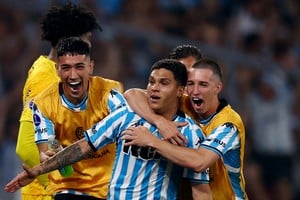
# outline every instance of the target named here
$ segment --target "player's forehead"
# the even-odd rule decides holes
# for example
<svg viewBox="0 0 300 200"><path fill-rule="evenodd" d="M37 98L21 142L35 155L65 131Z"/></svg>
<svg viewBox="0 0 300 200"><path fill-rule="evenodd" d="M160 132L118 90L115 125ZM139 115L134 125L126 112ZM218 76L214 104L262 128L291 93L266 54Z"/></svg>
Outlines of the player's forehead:
<svg viewBox="0 0 300 200"><path fill-rule="evenodd" d="M192 65L197 61L195 57L191 56L188 56L188 57L180 59L179 60L181 63L185 65L187 69L191 68Z"/></svg>
<svg viewBox="0 0 300 200"><path fill-rule="evenodd" d="M159 68L161 69L154 69L150 74L149 78L157 80L174 80L174 76L172 72L171 71L164 68Z"/></svg>

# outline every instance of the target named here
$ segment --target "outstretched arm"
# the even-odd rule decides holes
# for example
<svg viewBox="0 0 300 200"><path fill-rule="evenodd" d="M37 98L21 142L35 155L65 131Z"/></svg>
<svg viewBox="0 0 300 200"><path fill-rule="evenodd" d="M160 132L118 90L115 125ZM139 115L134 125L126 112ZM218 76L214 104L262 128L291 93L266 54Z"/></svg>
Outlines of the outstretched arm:
<svg viewBox="0 0 300 200"><path fill-rule="evenodd" d="M123 139L127 140L129 141L125 144L126 146L133 145L142 146L146 146L154 148L157 152L166 158L177 164L185 167L190 168L197 172L201 172L205 170L210 167L213 163L219 159L219 155L214 152L204 148L194 149L184 147L175 145L160 139L151 134L147 128L140 126L136 127L130 127L126 129L123 133Z"/></svg>
<svg viewBox="0 0 300 200"><path fill-rule="evenodd" d="M156 126L161 134L162 134L163 138L174 144L183 145L187 142L185 137L178 131L178 127L180 127L185 125L188 123L185 123L173 122L166 119L162 116L155 114L153 110L150 107L147 100L147 95L146 91L141 89L135 88L127 90L124 94L124 95L127 101L130 106L136 113L144 118L148 121Z"/></svg>
<svg viewBox="0 0 300 200"><path fill-rule="evenodd" d="M65 148L44 162L30 169L23 165L24 171L19 174L5 186L5 191L10 192L14 192L21 188L22 187L27 185L30 183L38 176L45 173L61 168L65 166L79 161L86 157L89 154L93 152L92 148L90 146L84 138Z"/></svg>

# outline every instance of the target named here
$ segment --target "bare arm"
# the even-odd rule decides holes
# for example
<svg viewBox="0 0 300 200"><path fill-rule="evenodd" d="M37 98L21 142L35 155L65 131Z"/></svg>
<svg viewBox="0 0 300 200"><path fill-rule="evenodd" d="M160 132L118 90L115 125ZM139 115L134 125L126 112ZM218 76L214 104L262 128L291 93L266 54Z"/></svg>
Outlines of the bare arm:
<svg viewBox="0 0 300 200"><path fill-rule="evenodd" d="M212 200L212 196L209 184L192 184L192 195L194 200Z"/></svg>
<svg viewBox="0 0 300 200"><path fill-rule="evenodd" d="M136 127L131 127L127 129L123 133L123 139L131 141L125 144L127 146L131 145L146 146L154 148L156 151L166 158L177 164L185 167L190 168L197 172L201 172L205 170L209 167L216 161L219 159L219 155L214 152L204 148L194 149L184 147L171 144L171 143L161 140L150 133L147 128L140 126Z"/></svg>
<svg viewBox="0 0 300 200"><path fill-rule="evenodd" d="M23 167L25 171L24 171L19 174L11 181L5 186L5 190L8 192L14 192L21 188L22 187L27 185L30 183L38 176L45 173L61 168L65 166L79 161L86 157L89 154L94 152L86 140L84 138L65 148L61 151L56 154L52 157L40 164L30 169L25 166L23 166Z"/></svg>
<svg viewBox="0 0 300 200"><path fill-rule="evenodd" d="M50 150L48 150L48 144L46 143L42 143L37 145L39 150L40 155L40 159L41 163L42 163L47 160L54 155L55 155L55 152L53 152Z"/></svg>
<svg viewBox="0 0 300 200"><path fill-rule="evenodd" d="M124 95L127 101L130 106L136 113L144 118L148 121L156 126L166 141L167 140L174 144L183 145L187 142L185 137L181 134L179 132L177 127L183 126L187 124L188 123L177 123L170 121L159 115L155 114L153 110L150 107L147 100L147 95L146 91L141 89L135 88L127 90L124 94Z"/></svg>

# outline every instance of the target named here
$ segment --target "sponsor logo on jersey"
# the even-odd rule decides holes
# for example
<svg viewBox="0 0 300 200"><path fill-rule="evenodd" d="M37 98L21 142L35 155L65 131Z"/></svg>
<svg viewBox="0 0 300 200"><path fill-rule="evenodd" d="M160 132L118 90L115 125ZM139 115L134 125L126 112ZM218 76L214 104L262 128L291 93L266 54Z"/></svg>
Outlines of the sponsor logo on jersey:
<svg viewBox="0 0 300 200"><path fill-rule="evenodd" d="M33 114L33 118L34 124L35 126L39 126L41 123L41 119L39 115L35 114Z"/></svg>

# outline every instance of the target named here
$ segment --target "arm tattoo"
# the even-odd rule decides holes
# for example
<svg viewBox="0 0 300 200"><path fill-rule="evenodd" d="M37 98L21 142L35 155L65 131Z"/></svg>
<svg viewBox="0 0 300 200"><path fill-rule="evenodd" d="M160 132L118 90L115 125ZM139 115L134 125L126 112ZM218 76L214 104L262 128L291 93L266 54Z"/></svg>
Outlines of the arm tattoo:
<svg viewBox="0 0 300 200"><path fill-rule="evenodd" d="M54 170L59 169L67 165L72 164L81 160L89 153L90 153L91 150L87 152L83 152L83 151L79 145L78 142L67 147L62 151L59 152L49 159L41 164L41 167L39 171L39 174L43 174Z"/></svg>

